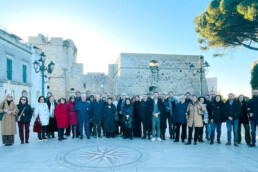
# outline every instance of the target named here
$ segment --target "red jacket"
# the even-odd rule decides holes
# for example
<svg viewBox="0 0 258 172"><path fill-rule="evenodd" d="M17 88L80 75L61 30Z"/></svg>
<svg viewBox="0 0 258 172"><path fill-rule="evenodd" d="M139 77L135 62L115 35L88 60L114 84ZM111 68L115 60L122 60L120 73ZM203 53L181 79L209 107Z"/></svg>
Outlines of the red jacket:
<svg viewBox="0 0 258 172"><path fill-rule="evenodd" d="M67 110L64 104L59 103L55 108L55 115L57 123L57 127L60 128L67 128L68 126L68 119Z"/></svg>
<svg viewBox="0 0 258 172"><path fill-rule="evenodd" d="M75 112L73 108L74 104L72 102L68 102L66 105L68 115L69 119L69 124L73 124L74 125L78 123L77 119L77 115L76 110Z"/></svg>

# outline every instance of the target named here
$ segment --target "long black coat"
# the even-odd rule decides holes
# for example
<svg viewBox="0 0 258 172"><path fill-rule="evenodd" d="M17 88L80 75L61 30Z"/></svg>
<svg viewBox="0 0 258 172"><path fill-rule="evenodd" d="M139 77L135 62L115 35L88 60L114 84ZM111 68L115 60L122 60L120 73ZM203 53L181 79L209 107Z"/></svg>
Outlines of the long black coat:
<svg viewBox="0 0 258 172"><path fill-rule="evenodd" d="M152 116L151 107L149 101L146 101L142 100L140 104L139 111L141 119L142 122L145 127L150 130L152 129Z"/></svg>
<svg viewBox="0 0 258 172"><path fill-rule="evenodd" d="M247 113L247 103L248 102L244 101L240 103L241 105L241 113L239 119L239 123L244 124L248 124L249 122L248 116Z"/></svg>
<svg viewBox="0 0 258 172"><path fill-rule="evenodd" d="M25 116L21 116L21 118L20 122L22 123L26 123L30 122L32 117L32 112L33 114L31 106L27 104L23 105L24 104L18 104L17 106L19 110L18 116L20 116L22 111L23 111L24 115ZM24 112L23 110L24 108Z"/></svg>
<svg viewBox="0 0 258 172"><path fill-rule="evenodd" d="M47 125L46 132L54 132L58 130L57 125L57 123L55 115L54 116L54 117L49 118L49 124ZM49 111L50 109L51 104L50 101L47 102L48 107ZM57 104L55 101L54 104L55 108L57 105Z"/></svg>
<svg viewBox="0 0 258 172"><path fill-rule="evenodd" d="M134 102L133 115L133 121L134 119L133 127L133 131L134 137L141 137L141 119L139 111L140 107L140 101L136 101Z"/></svg>
<svg viewBox="0 0 258 172"><path fill-rule="evenodd" d="M117 112L116 108L114 104L111 104L111 108L108 108L108 104L105 104L103 110L103 126L104 132L111 133L116 131L117 129L117 122L115 120L115 115Z"/></svg>
<svg viewBox="0 0 258 172"><path fill-rule="evenodd" d="M160 110L159 108L160 112L160 115L161 119L160 123L160 127L163 129L167 128L167 119L168 115L167 117L167 112L166 108L168 107L168 103L165 99L164 103L163 101L161 101L162 105Z"/></svg>

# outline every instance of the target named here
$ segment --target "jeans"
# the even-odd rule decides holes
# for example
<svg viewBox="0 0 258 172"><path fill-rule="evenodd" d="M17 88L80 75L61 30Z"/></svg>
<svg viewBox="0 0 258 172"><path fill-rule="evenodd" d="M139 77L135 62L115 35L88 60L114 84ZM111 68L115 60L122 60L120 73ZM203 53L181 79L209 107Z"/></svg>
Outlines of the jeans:
<svg viewBox="0 0 258 172"><path fill-rule="evenodd" d="M64 128L58 128L58 139L63 139L64 137L63 138L64 134Z"/></svg>
<svg viewBox="0 0 258 172"><path fill-rule="evenodd" d="M96 136L97 136L97 134L98 132L98 137L101 137L101 132L102 120L94 120L93 123L93 135ZM97 129L97 133L96 132Z"/></svg>
<svg viewBox="0 0 258 172"><path fill-rule="evenodd" d="M242 125L244 125L245 133L245 140L248 145L251 143L251 139L250 128L249 123L245 124ZM238 130L238 143L241 143L242 138L241 133L241 124L239 121Z"/></svg>
<svg viewBox="0 0 258 172"><path fill-rule="evenodd" d="M152 116L152 136L154 139L155 135L155 130L157 127L157 137L160 138L160 116L158 116L158 117Z"/></svg>
<svg viewBox="0 0 258 172"><path fill-rule="evenodd" d="M85 130L86 132L86 134L89 138L90 134L89 127L89 122L83 121L79 121L79 128L81 138L83 135L83 126Z"/></svg>
<svg viewBox="0 0 258 172"><path fill-rule="evenodd" d="M231 134L232 128L233 126L234 139L234 143L237 143L238 141L238 133L237 129L238 131L238 126L239 120L237 119L235 120L228 120L226 121L227 127L227 132L228 142L231 142Z"/></svg>
<svg viewBox="0 0 258 172"><path fill-rule="evenodd" d="M30 122L26 123L24 123L18 122L19 130L19 134L21 142L24 142L24 127L25 129L25 141L28 141L29 137L29 132L30 132L29 128L30 126Z"/></svg>
<svg viewBox="0 0 258 172"><path fill-rule="evenodd" d="M211 139L214 140L215 136L215 131L217 128L217 139L220 140L221 134L221 129L222 123L218 122L220 123L213 122L212 124L211 122Z"/></svg>
<svg viewBox="0 0 258 172"><path fill-rule="evenodd" d="M251 127L252 142L252 144L255 144L256 142L256 127L258 124L258 120L254 119L250 119Z"/></svg>
<svg viewBox="0 0 258 172"><path fill-rule="evenodd" d="M189 131L188 129L188 143L191 143L192 139L193 128L195 129L194 137L194 141L196 144L198 137L199 139L199 133L200 127L192 127L188 127Z"/></svg>
<svg viewBox="0 0 258 172"><path fill-rule="evenodd" d="M185 140L186 136L186 130L187 126L186 125L188 124L184 123L177 123L176 126L176 140L179 141L180 129L181 125L182 126L181 139L183 142Z"/></svg>
<svg viewBox="0 0 258 172"><path fill-rule="evenodd" d="M209 122L206 124L205 122L204 126L205 124L206 138L210 138L211 132L211 123Z"/></svg>

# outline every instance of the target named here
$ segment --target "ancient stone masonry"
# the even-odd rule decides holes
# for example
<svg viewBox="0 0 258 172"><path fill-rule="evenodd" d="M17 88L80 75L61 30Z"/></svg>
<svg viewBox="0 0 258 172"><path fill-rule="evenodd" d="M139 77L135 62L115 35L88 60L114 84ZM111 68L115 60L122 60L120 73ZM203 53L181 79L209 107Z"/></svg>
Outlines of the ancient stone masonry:
<svg viewBox="0 0 258 172"><path fill-rule="evenodd" d="M56 64L54 72L50 76L48 80L48 91L52 91L57 98L74 95L76 91L80 91L84 94L88 89L94 94L100 93L100 92L112 94L120 94L124 92L129 95L134 94L140 94L157 91L165 93L169 91L173 91L175 95L185 94L188 91L194 94L200 95L200 75L197 66L200 66L202 60L200 56L186 55L149 54L121 53L114 64L109 64L108 76L103 73L93 73L83 74L83 65L77 62L77 49L72 40L64 40L61 38L49 38L40 34L36 37L29 37L29 43L41 49L47 56L47 63L52 61ZM208 91L205 77L204 76L203 85L203 91L206 95ZM196 68L192 69L189 67L192 63Z"/></svg>

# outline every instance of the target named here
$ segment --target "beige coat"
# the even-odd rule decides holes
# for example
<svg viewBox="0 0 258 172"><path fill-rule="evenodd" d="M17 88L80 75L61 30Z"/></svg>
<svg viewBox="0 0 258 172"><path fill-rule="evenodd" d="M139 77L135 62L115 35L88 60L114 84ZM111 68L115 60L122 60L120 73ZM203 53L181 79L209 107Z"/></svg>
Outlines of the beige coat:
<svg viewBox="0 0 258 172"><path fill-rule="evenodd" d="M3 102L0 103L0 113L4 112L4 110L5 108L6 109L13 112L11 114L5 113L2 119L1 124L1 135L12 135L16 134L16 115L18 114L19 110L16 105L15 105L13 101L12 101L10 105L8 105L7 100L6 98L5 100L4 109L1 108L3 107Z"/></svg>
<svg viewBox="0 0 258 172"><path fill-rule="evenodd" d="M193 103L195 104L189 103L187 110L187 113L186 118L188 122L186 123L188 123L188 127L203 127L203 120L202 115L203 113L206 109L198 100L197 102ZM203 112L201 112L202 110Z"/></svg>

